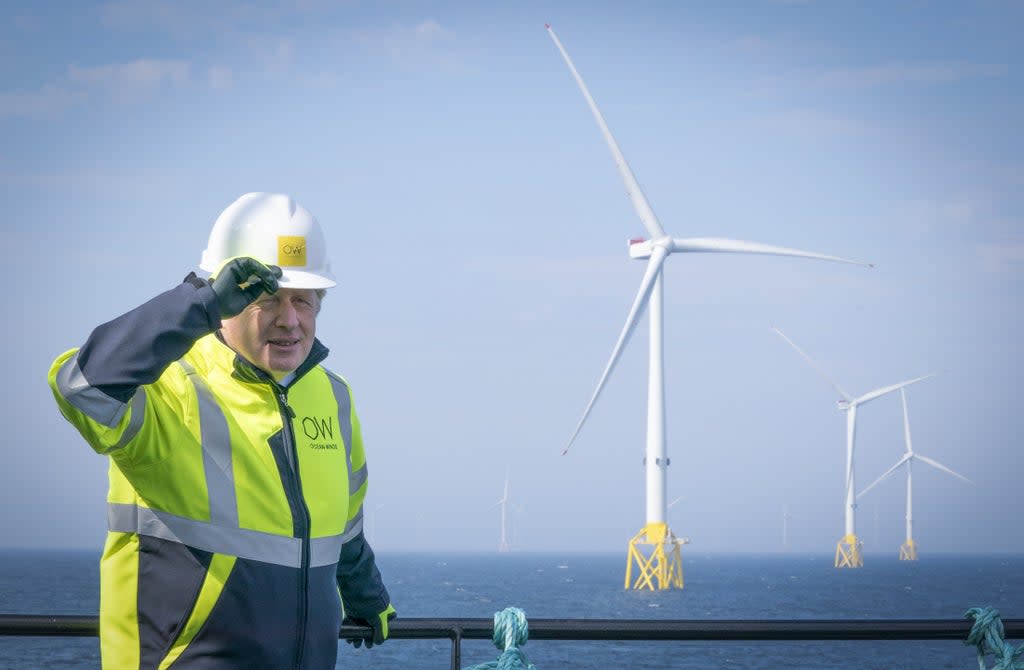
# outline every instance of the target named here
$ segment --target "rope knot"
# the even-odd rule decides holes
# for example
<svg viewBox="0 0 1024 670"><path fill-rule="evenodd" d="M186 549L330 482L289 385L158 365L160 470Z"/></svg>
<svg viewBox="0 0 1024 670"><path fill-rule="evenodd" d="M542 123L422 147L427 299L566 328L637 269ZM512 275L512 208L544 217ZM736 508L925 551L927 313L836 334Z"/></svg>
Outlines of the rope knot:
<svg viewBox="0 0 1024 670"><path fill-rule="evenodd" d="M521 609L510 607L494 614L494 629L492 637L492 641L499 650L504 651L510 648L522 646L528 641L528 626L525 614Z"/></svg>
<svg viewBox="0 0 1024 670"><path fill-rule="evenodd" d="M985 655L990 654L994 655L995 664L991 670L1024 670L1024 660L1018 660L1024 653L1024 645L1016 649L1004 640L1005 631L998 611L994 608L970 608L965 614L965 618L973 618L974 622L966 640L963 644L977 646L979 670L985 670Z"/></svg>
<svg viewBox="0 0 1024 670"><path fill-rule="evenodd" d="M525 614L520 608L509 607L494 614L494 627L492 637L492 643L502 652L497 660L471 667L464 670L536 670L536 668L519 648L527 642L528 636L528 626Z"/></svg>

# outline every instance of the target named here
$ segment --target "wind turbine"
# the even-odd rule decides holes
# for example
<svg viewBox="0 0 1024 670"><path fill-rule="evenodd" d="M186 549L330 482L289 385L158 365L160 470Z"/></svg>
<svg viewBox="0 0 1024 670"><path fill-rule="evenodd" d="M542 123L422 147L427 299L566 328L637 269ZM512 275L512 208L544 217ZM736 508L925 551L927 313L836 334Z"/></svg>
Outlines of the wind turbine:
<svg viewBox="0 0 1024 670"><path fill-rule="evenodd" d="M899 549L899 560L917 561L917 549L913 539L912 484L912 466L915 459L919 460L960 479L968 483L973 484L971 480L955 472L949 468L925 456L914 452L912 445L905 391L901 387L900 392L903 406L904 428L906 451L900 460L871 484L857 495L858 499L905 464L907 471L906 528L906 541Z"/></svg>
<svg viewBox="0 0 1024 670"><path fill-rule="evenodd" d="M625 586L630 589L632 562L638 563L640 574L631 588L667 589L683 587L679 546L681 542L668 527L666 520L666 481L668 464L665 431L665 400L664 395L662 265L672 253L714 253L719 252L761 254L802 257L866 265L834 256L753 242L719 238L672 238L660 224L574 64L550 25L546 25L549 34L561 54L580 89L603 135L635 211L650 238L629 240L629 256L635 259L647 259L647 266L638 291L605 369L563 453L566 453L579 434L645 308L649 316L649 367L647 437L645 456L646 480L646 525L629 541ZM645 556L638 545L650 547L650 556Z"/></svg>
<svg viewBox="0 0 1024 670"><path fill-rule="evenodd" d="M380 509L385 506L385 503L381 503L374 506L368 520L369 522L367 536L372 545L376 542L377 522L377 516Z"/></svg>
<svg viewBox="0 0 1024 670"><path fill-rule="evenodd" d="M506 553L510 551L510 546L508 541L506 517L507 515L507 507L509 499L509 483L508 474L506 473L503 496L490 508L500 506L501 510L501 531L499 547L499 552Z"/></svg>
<svg viewBox="0 0 1024 670"><path fill-rule="evenodd" d="M780 330L773 327L774 331L800 354L840 395L841 399L837 401L838 409L846 413L847 434L846 463L845 534L837 543L835 558L835 568L844 567L855 568L863 566L862 543L856 536L855 523L856 504L855 499L854 448L857 410L859 406L892 392L936 375L936 372L870 391L858 397L852 396L837 385L831 378L827 376L817 363L812 359Z"/></svg>
<svg viewBox="0 0 1024 670"><path fill-rule="evenodd" d="M789 550L789 519L791 519L793 515L788 510L788 505L783 505L782 524L782 545L784 550Z"/></svg>

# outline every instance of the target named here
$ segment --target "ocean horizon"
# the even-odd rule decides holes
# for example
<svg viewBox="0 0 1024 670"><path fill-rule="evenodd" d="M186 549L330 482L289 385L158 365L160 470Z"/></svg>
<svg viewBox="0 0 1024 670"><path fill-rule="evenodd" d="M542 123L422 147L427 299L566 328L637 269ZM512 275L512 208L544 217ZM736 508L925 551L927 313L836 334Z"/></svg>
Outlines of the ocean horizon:
<svg viewBox="0 0 1024 670"><path fill-rule="evenodd" d="M970 607L996 607L1003 618L1024 618L1024 554L926 554L917 562L900 562L894 554L866 554L863 569L837 570L829 554L684 553L683 562L685 589L657 592L624 590L625 555L608 552L378 552L378 562L399 616L487 618L507 607L521 607L529 618L672 619L961 619ZM959 641L685 642L552 641L528 641L522 649L539 670L627 667L645 670L668 668L896 668L977 668L975 650ZM97 615L99 550L0 549L0 614ZM0 669L57 667L78 670L99 668L99 646L96 638L0 637ZM450 641L444 640L393 640L371 650L356 649L340 641L337 668L450 668ZM463 667L495 660L499 651L486 640L465 640L462 644Z"/></svg>

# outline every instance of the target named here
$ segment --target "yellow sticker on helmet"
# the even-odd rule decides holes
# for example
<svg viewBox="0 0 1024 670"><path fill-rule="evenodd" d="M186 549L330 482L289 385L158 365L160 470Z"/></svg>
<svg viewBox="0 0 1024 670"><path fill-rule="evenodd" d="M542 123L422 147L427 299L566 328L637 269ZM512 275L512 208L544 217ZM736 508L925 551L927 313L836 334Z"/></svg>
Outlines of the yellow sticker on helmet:
<svg viewBox="0 0 1024 670"><path fill-rule="evenodd" d="M305 237L301 236L278 236L278 265L286 267L306 266L306 244Z"/></svg>

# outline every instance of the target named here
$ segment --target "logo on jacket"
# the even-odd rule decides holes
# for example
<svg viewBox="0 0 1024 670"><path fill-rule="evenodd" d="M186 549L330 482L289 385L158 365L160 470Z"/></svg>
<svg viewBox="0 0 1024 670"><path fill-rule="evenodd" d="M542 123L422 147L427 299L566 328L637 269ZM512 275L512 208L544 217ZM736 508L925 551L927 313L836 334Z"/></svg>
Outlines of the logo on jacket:
<svg viewBox="0 0 1024 670"><path fill-rule="evenodd" d="M329 416L324 418L320 417L312 417L306 416L301 419L301 424L303 432L310 441L310 448L320 450L338 450L338 445L335 439L335 434L333 422L333 417Z"/></svg>

